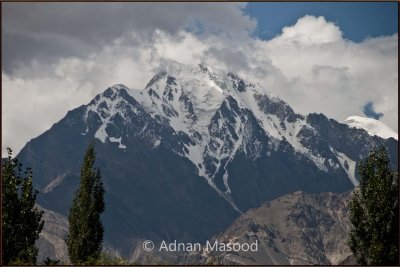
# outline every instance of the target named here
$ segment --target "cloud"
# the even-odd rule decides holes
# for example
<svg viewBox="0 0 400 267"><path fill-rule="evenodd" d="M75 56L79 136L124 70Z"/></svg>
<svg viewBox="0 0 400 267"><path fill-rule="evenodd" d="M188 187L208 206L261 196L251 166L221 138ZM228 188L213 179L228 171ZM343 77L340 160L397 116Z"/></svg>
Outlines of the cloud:
<svg viewBox="0 0 400 267"><path fill-rule="evenodd" d="M8 73L34 59L54 63L61 57L83 57L89 53L101 51L106 46L118 39L122 41L133 32L137 42L149 42L156 30L173 35L184 29L194 30L197 25L201 25L205 34L211 33L238 34L244 35L248 32L254 30L256 26L256 21L243 13L244 4L238 3L100 3L26 3L22 4L4 3L2 11L2 31L4 53L3 64L4 71Z"/></svg>
<svg viewBox="0 0 400 267"><path fill-rule="evenodd" d="M398 35L368 39L360 43L354 43L348 40L343 40L327 43L318 44L314 43L301 44L288 41L283 45L279 45L274 41L262 43L263 49L269 56L276 67L282 71L287 79L294 82L294 87L300 91L296 98L288 94L289 90L282 90L281 95L298 111L303 113L316 112L321 112L340 121L344 120L351 115L362 115L362 107L369 101L374 102L376 109L385 114L381 119L386 124L396 131L398 127L398 90L398 66L398 51Z"/></svg>
<svg viewBox="0 0 400 267"><path fill-rule="evenodd" d="M69 35L77 39L76 46L95 46L95 49L84 50L85 54L54 52L51 60L33 55L24 57L22 65L14 65L9 72L3 70L3 156L6 146L11 145L16 152L30 139L40 134L65 115L68 110L89 102L91 98L112 84L122 83L132 88L142 89L167 59L187 64L203 63L213 67L235 72L247 79L262 84L266 89L289 103L299 113L321 112L341 122L351 115L363 115L363 108L368 101L373 101L375 110L385 114L379 119L397 131L398 113L397 35L374 38L355 43L342 38L343 34L337 26L321 17L306 16L298 20L294 25L285 27L280 35L269 41L257 39L250 34L257 23L243 13L243 5L228 5L228 10L222 8L226 5L210 5L195 4L165 6L150 11L144 7L135 12L142 13L140 25L146 25L141 31L139 26L132 24L116 33L111 33L113 28L100 30L105 36L109 32L109 38L86 37L85 30L75 35L73 30L69 33L61 34L61 39ZM113 20L118 26L128 14L117 5ZM171 11L167 17L178 16L179 23L168 25L168 21L156 16ZM50 32L51 40L61 27L57 25L46 30L32 26L36 32ZM12 32L25 36L21 32L29 26L14 25ZM91 40L100 40L101 45L94 45ZM82 17L76 15L75 20L83 21ZM84 26L94 31L96 27ZM48 17L45 22L53 20Z"/></svg>
<svg viewBox="0 0 400 267"><path fill-rule="evenodd" d="M304 45L321 44L342 41L342 33L339 28L339 27L332 23L327 22L323 16L316 17L314 16L306 15L298 20L295 25L286 27L284 27L280 36L274 38L274 42L281 43L292 42L302 44Z"/></svg>
<svg viewBox="0 0 400 267"><path fill-rule="evenodd" d="M3 136L2 145L2 152L4 157L6 147L11 146L14 152L18 152L26 142L48 129L50 125L66 115L68 108L81 106L82 102L87 102L91 99L93 89L89 83L80 83L72 79L60 79L55 77L24 80L19 78L13 78L3 73L2 76L3 100L2 107L3 108L2 115L3 122L2 129Z"/></svg>

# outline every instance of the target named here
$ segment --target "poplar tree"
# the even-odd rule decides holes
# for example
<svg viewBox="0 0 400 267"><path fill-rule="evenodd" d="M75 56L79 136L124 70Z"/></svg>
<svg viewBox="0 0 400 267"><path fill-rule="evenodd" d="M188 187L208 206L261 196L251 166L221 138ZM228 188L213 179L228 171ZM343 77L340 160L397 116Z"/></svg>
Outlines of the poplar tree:
<svg viewBox="0 0 400 267"><path fill-rule="evenodd" d="M73 264L82 264L96 261L99 257L102 251L103 233L104 231L101 219L101 213L105 210L104 199L104 192L100 169L94 169L95 155L94 145L92 142L89 146L85 154L83 164L81 168L79 189L76 191L69 214L69 231L66 242L70 259Z"/></svg>
<svg viewBox="0 0 400 267"><path fill-rule="evenodd" d="M371 153L364 162L359 165L360 187L356 189L352 200L350 204L350 213L351 229L348 243L358 263L364 265L398 265L399 261L399 214L398 183L398 171L391 169L389 165L389 159L385 148Z"/></svg>
<svg viewBox="0 0 400 267"><path fill-rule="evenodd" d="M8 154L8 158L2 161L2 265L17 264L36 264L38 250L35 246L35 241L39 238L39 234L43 228L44 223L41 219L44 211L39 210L35 205L36 198L38 191L33 189L32 180L33 176L30 168L27 168L22 174L22 164L16 159L12 157L12 150L7 148Z"/></svg>

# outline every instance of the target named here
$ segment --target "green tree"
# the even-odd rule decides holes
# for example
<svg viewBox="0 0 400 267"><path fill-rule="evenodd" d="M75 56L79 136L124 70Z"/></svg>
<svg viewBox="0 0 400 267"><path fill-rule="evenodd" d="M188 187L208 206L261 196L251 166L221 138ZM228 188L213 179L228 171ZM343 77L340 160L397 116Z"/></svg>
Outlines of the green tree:
<svg viewBox="0 0 400 267"><path fill-rule="evenodd" d="M389 165L389 159L386 150L382 149L371 152L365 161L361 163L359 167L360 185L355 191L353 198L350 204L350 220L352 225L348 242L351 249L356 258L357 262L363 265L398 265L399 257L399 211L398 188L398 171L391 169Z"/></svg>
<svg viewBox="0 0 400 267"><path fill-rule="evenodd" d="M105 210L104 199L104 192L100 169L94 169L95 155L94 145L92 142L89 146L85 154L80 176L80 186L75 195L69 214L69 232L66 241L70 259L73 264L81 264L98 259L102 250L103 234L104 230L101 220L101 213Z"/></svg>
<svg viewBox="0 0 400 267"><path fill-rule="evenodd" d="M44 212L34 206L38 191L33 189L32 182L32 172L29 167L22 174L22 164L16 159L12 157L12 150L7 148L8 154L8 158L2 162L2 252L2 264L11 264L16 262L26 264L36 264L38 250L35 246L35 241L39 238L39 234L43 227L44 223L41 219Z"/></svg>

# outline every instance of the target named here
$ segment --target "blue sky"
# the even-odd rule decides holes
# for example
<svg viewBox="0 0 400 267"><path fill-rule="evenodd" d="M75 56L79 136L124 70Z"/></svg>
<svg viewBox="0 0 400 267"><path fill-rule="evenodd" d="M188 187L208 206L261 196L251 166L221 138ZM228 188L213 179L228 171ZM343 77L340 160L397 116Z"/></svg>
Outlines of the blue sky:
<svg viewBox="0 0 400 267"><path fill-rule="evenodd" d="M377 119L377 120L384 115L383 113L379 113L375 112L373 104L373 102L368 102L363 108L363 112L367 117Z"/></svg>
<svg viewBox="0 0 400 267"><path fill-rule="evenodd" d="M344 38L349 39L355 42L359 42L368 37L375 37L385 35L391 35L398 32L398 4L394 2L349 2L345 3L335 2L312 2L298 3L288 2L282 3L278 2L260 3L253 2L248 4L245 10L250 16L257 18L258 24L255 34L262 39L270 39L281 32L283 26L293 25L300 17L307 15L323 16L329 21L331 21L338 25L344 34Z"/></svg>
<svg viewBox="0 0 400 267"><path fill-rule="evenodd" d="M295 24L298 19L306 15L323 16L326 20L334 23L339 27L343 34L343 38L359 43L366 39L375 37L391 35L398 32L398 4L395 2L348 2L344 3L336 2L305 2L301 3L285 2L271 2L265 3L251 2L246 5L245 11L248 15L257 20L257 27L253 34L257 37L263 40L270 40L281 33L283 27ZM383 114L375 111L374 102L370 101L363 106L363 114L368 117L376 119L382 118Z"/></svg>

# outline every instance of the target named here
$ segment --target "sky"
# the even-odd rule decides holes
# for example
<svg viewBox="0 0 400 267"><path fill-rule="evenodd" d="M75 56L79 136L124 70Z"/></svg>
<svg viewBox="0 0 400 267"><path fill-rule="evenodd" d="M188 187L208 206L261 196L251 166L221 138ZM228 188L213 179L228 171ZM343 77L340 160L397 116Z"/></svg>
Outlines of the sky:
<svg viewBox="0 0 400 267"><path fill-rule="evenodd" d="M355 2L346 2L342 3L330 2L321 3L309 2L298 3L288 2L273 2L266 5L262 3L249 3L245 9L252 17L257 17L258 26L254 34L263 39L270 39L279 33L284 26L295 24L297 20L305 14L317 16L324 16L326 20L333 22L338 25L343 34L344 38L349 39L355 42L360 42L369 37L376 37L384 35L391 35L398 32L398 15L397 4L388 2L381 3L377 2L363 2L359 3Z"/></svg>
<svg viewBox="0 0 400 267"><path fill-rule="evenodd" d="M66 115L67 111L89 102L97 94L114 84L122 83L131 88L142 89L162 65L172 60L185 64L201 63L215 68L233 72L252 82L258 82L273 94L288 102L297 113L306 114L313 112L322 113L341 122L351 115L367 116L380 120L398 132L398 16L397 3L289 3L270 3L2 3L2 156L9 145L16 154L29 140L38 136Z"/></svg>

